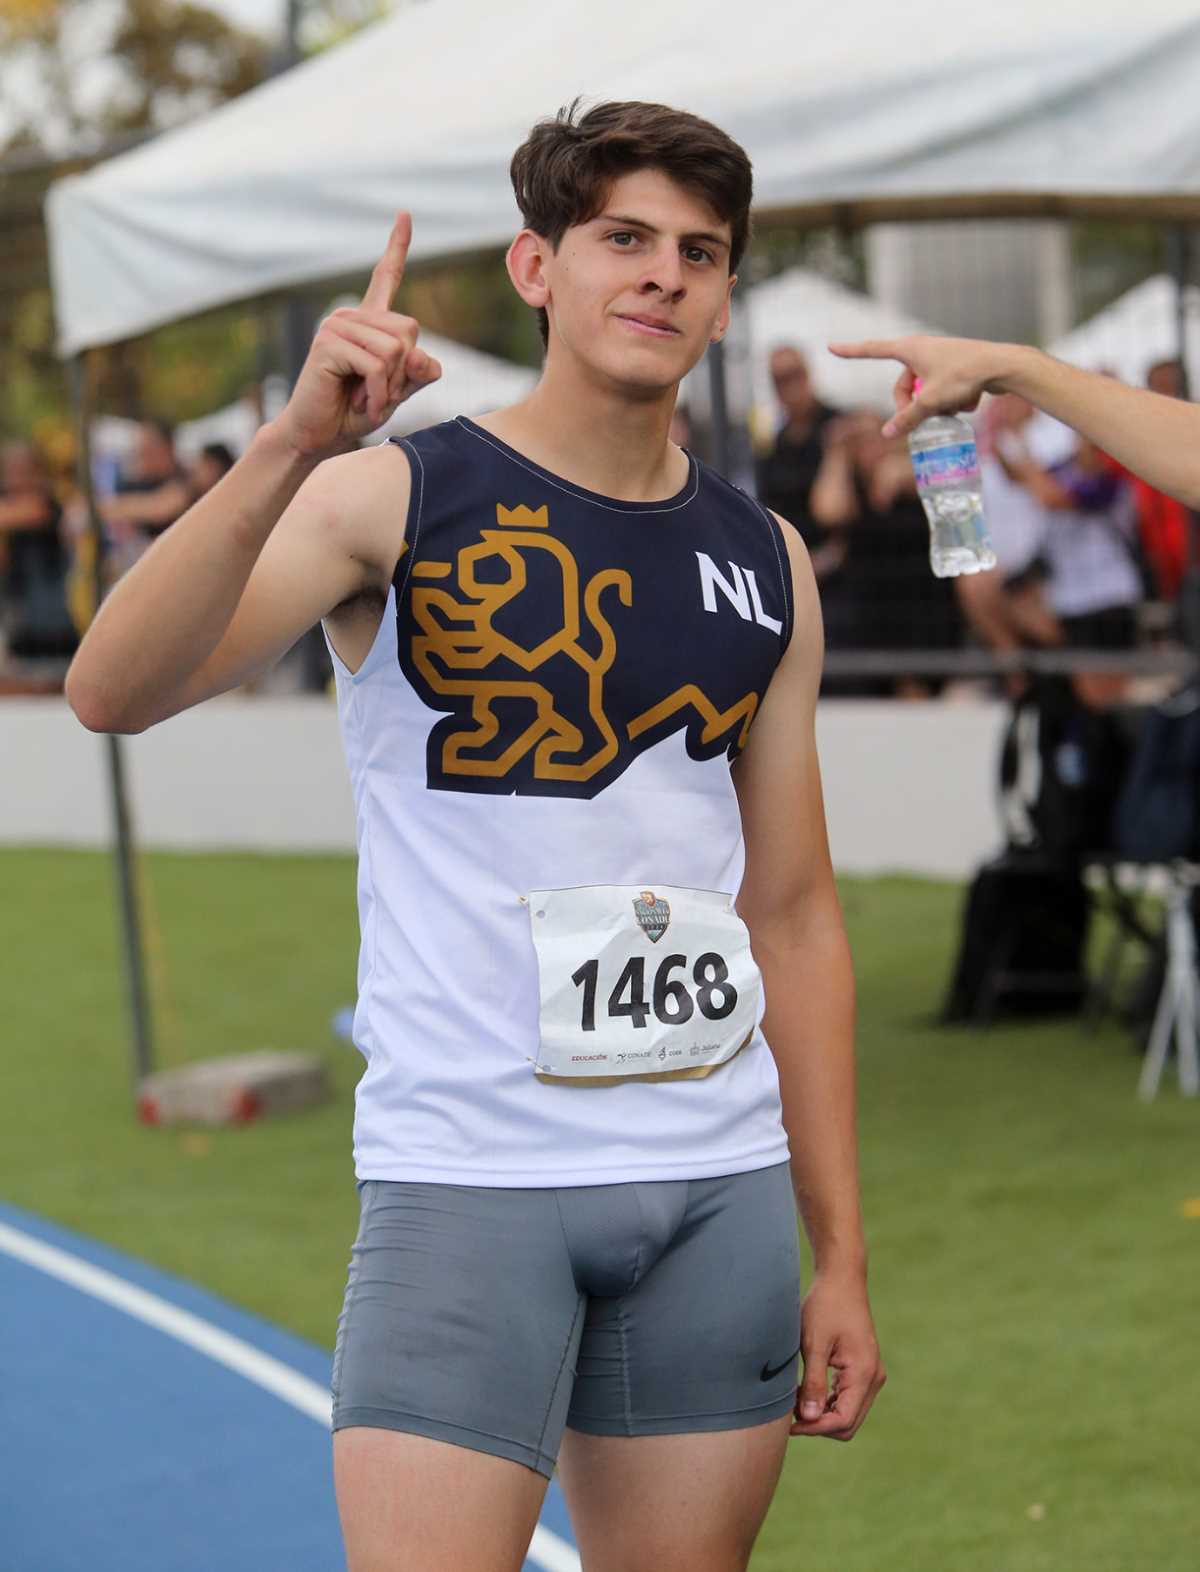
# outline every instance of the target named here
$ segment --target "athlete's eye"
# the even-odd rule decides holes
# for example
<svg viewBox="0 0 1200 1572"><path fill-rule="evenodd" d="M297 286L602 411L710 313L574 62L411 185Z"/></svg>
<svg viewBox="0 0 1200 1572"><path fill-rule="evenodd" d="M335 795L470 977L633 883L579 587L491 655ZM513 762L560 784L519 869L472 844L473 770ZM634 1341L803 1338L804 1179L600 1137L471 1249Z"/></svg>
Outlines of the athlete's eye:
<svg viewBox="0 0 1200 1572"><path fill-rule="evenodd" d="M712 253L706 249L700 246L689 246L685 248L687 255L687 259L692 262L713 262L715 259Z"/></svg>
<svg viewBox="0 0 1200 1572"><path fill-rule="evenodd" d="M627 241L631 243L635 242L637 238L632 232L623 231L621 232L612 232L607 238L616 242L623 242ZM622 245L621 249L628 249L628 246Z"/></svg>

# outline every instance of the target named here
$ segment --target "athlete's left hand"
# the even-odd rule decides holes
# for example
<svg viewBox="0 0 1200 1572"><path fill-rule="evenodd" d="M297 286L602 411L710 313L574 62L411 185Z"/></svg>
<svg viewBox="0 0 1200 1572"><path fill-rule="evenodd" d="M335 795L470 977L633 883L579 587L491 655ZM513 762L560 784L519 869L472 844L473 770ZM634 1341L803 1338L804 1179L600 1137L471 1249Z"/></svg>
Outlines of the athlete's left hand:
<svg viewBox="0 0 1200 1572"><path fill-rule="evenodd" d="M803 1303L801 1351L804 1373L798 1392L790 1435L850 1440L863 1422L886 1377L880 1355L862 1276L841 1277L818 1272Z"/></svg>

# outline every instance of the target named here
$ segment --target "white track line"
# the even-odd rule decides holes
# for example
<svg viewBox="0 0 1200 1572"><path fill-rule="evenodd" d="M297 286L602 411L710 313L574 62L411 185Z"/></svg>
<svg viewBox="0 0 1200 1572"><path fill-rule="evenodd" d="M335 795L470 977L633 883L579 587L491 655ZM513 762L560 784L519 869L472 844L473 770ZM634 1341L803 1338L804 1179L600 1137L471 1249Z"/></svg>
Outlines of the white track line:
<svg viewBox="0 0 1200 1572"><path fill-rule="evenodd" d="M283 1363L197 1316L82 1259L0 1222L0 1249L19 1260L159 1330L239 1374L328 1428L331 1423L331 1398L327 1389ZM581 1572L581 1563L574 1547L539 1524L535 1529L528 1556L548 1572Z"/></svg>

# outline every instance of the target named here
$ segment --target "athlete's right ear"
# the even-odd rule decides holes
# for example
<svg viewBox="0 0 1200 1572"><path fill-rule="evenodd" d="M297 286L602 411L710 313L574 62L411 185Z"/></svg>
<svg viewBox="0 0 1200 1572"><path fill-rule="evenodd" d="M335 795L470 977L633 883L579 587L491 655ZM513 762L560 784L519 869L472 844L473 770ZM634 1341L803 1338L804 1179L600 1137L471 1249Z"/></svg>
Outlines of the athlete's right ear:
<svg viewBox="0 0 1200 1572"><path fill-rule="evenodd" d="M549 243L530 229L523 229L514 239L506 256L506 266L515 289L525 303L535 309L544 308L548 303L550 291L544 268L545 258L552 253Z"/></svg>

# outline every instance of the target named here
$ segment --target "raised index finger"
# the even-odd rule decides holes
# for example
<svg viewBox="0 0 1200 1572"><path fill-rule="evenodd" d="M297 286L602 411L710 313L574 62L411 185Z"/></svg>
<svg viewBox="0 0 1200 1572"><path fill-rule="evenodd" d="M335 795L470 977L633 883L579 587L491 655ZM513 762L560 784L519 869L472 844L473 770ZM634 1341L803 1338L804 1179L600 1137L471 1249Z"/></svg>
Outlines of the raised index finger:
<svg viewBox="0 0 1200 1572"><path fill-rule="evenodd" d="M384 252L375 266L362 300L362 307L386 311L390 310L394 296L401 282L412 235L412 215L401 209L390 233Z"/></svg>

